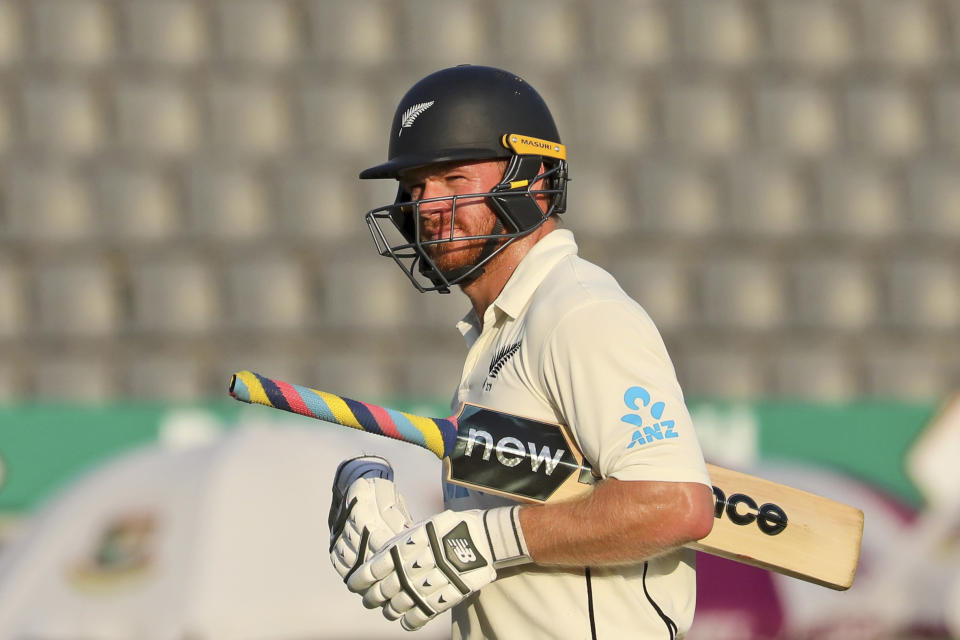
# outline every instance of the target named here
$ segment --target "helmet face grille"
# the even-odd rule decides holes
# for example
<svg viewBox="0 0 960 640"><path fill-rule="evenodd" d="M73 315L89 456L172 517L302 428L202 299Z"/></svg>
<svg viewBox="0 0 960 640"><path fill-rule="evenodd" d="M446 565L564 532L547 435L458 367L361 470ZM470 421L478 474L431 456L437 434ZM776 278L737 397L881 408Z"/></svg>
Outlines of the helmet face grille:
<svg viewBox="0 0 960 640"><path fill-rule="evenodd" d="M367 211L365 218L378 253L382 256L392 258L407 276L418 291L436 291L447 294L453 286L467 284L483 273L484 266L515 240L528 234L538 228L558 211L558 205L565 195L565 178L557 177L563 167L561 165L538 175L524 187L502 190L510 182L502 182L490 192L452 195L415 201L407 199L406 194L401 191L396 203ZM484 198L497 215L498 221L491 233L482 235L457 235L457 203ZM436 245L456 242L464 243L483 241L484 246L478 259L472 264L450 271L441 271L431 256L431 249ZM450 233L442 238L422 240L420 205L437 202L450 202ZM524 224L504 213L516 210L528 210L534 206L539 214L535 220L527 219ZM541 179L562 185L556 188L533 189L532 185ZM541 194L546 195L550 203L546 210L541 209L535 198Z"/></svg>

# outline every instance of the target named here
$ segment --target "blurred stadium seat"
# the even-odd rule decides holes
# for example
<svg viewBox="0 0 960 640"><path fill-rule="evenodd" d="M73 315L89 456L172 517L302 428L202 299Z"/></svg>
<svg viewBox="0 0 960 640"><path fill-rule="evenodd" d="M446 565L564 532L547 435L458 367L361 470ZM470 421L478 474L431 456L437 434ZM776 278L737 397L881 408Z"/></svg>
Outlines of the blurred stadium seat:
<svg viewBox="0 0 960 640"><path fill-rule="evenodd" d="M119 77L115 91L115 103L118 146L124 151L162 158L181 156L195 150L201 141L200 107L196 94L190 87L168 79L155 79L136 77Z"/></svg>
<svg viewBox="0 0 960 640"><path fill-rule="evenodd" d="M210 143L213 148L227 155L235 157L251 156L255 157L276 155L283 151L289 140L290 132L289 109L285 94L280 88L269 83L254 81L236 81L231 78L211 82L207 90L210 116Z"/></svg>
<svg viewBox="0 0 960 640"><path fill-rule="evenodd" d="M955 336L960 327L960 272L955 263L949 260L930 257L901 257L891 262L887 276L890 293L891 321L898 326L922 331L939 330L951 331Z"/></svg>
<svg viewBox="0 0 960 640"><path fill-rule="evenodd" d="M741 98L731 86L714 80L683 80L671 83L665 90L663 109L665 122L664 127L666 141L672 151L685 152L693 155L714 156L730 154L740 149L744 141L746 122Z"/></svg>
<svg viewBox="0 0 960 640"><path fill-rule="evenodd" d="M943 354L938 354L934 348L919 344L894 344L873 350L865 356L866 364L866 395L877 397L892 397L906 399L925 400L938 397L943 394L943 389L955 389L948 377L949 369L942 360Z"/></svg>
<svg viewBox="0 0 960 640"><path fill-rule="evenodd" d="M183 402L201 400L206 397L203 369L194 350L179 348L177 352L141 353L124 365L122 377L125 395L138 399L159 399L165 401Z"/></svg>
<svg viewBox="0 0 960 640"><path fill-rule="evenodd" d="M37 354L33 361L29 383L32 393L40 397L53 400L86 404L108 401L118 394L117 376L113 362L102 353L66 353L58 351Z"/></svg>
<svg viewBox="0 0 960 640"><path fill-rule="evenodd" d="M909 175L908 225L906 230L911 234L927 235L960 240L960 162L952 158L946 158L939 160L925 159L912 164L908 169Z"/></svg>
<svg viewBox="0 0 960 640"><path fill-rule="evenodd" d="M854 38L853 18L850 14L853 4L844 0L773 0L769 3L770 43L773 60L787 69L795 69L812 73L838 71L853 60L857 54Z"/></svg>
<svg viewBox="0 0 960 640"><path fill-rule="evenodd" d="M225 61L249 67L273 67L283 65L297 58L299 53L299 32L297 26L296 3L272 0L219 0L216 4L216 20L219 27L221 51Z"/></svg>
<svg viewBox="0 0 960 640"><path fill-rule="evenodd" d="M613 72L600 68L590 68L574 75L572 79L578 88L571 97L571 114L578 127L571 133L576 137L567 145L573 159L583 157L591 154L599 158L612 156L617 159L646 151L653 143L655 128L652 100L644 91L642 81L626 74Z"/></svg>
<svg viewBox="0 0 960 640"><path fill-rule="evenodd" d="M118 286L115 273L108 261L100 256L81 256L74 258L61 258L44 260L35 266L36 321L31 329L39 334L65 338L76 337L110 338L122 325L122 305L118 298Z"/></svg>
<svg viewBox="0 0 960 640"><path fill-rule="evenodd" d="M25 19L19 6L12 2L1 2L0 7L0 68L5 68L20 60L23 54L24 42L24 25Z"/></svg>
<svg viewBox="0 0 960 640"><path fill-rule="evenodd" d="M484 8L484 4L468 0L452 3L445 0L421 0L401 4L400 13L404 31L408 36L410 45L404 56L410 61L432 67L441 68L448 65L450 60L463 61L488 61L496 55L491 43L490 23L492 17Z"/></svg>
<svg viewBox="0 0 960 640"><path fill-rule="evenodd" d="M632 226L632 212L622 207L630 190L622 168L613 166L617 163L598 161L577 170L577 184L568 188L568 209L572 211L589 211L589 221L578 219L576 214L569 220L570 228L575 229L578 235L612 238L621 234Z"/></svg>
<svg viewBox="0 0 960 640"><path fill-rule="evenodd" d="M683 0L679 3L681 40L685 57L692 63L706 66L739 67L752 63L757 55L760 44L760 15L751 9L750 5L743 0Z"/></svg>
<svg viewBox="0 0 960 640"><path fill-rule="evenodd" d="M943 80L935 88L933 97L934 109L932 124L935 128L935 143L947 153L956 155L960 153L960 120L955 116L960 110L960 81ZM960 43L958 43L958 51L960 51ZM960 8L957 15L960 16Z"/></svg>
<svg viewBox="0 0 960 640"><path fill-rule="evenodd" d="M23 392L21 388L21 373L18 369L17 363L10 359L6 359L0 363L0 401L14 403L18 398L23 396Z"/></svg>
<svg viewBox="0 0 960 640"><path fill-rule="evenodd" d="M78 156L91 154L101 148L104 142L105 132L101 102L91 87L78 79L53 79L37 76L32 76L23 83L21 99L21 112L23 120L22 137L24 142L31 147L54 156Z"/></svg>
<svg viewBox="0 0 960 640"><path fill-rule="evenodd" d="M339 0L310 0L308 7L313 36L312 40L314 48L322 61L367 67L375 67L387 63L395 57L404 39L398 29L393 12L394 4L388 0L356 0L346 3Z"/></svg>
<svg viewBox="0 0 960 640"><path fill-rule="evenodd" d="M788 398L800 398L817 401L830 402L838 402L860 395L859 373L853 364L854 360L840 344L798 344L788 346L778 351L774 357L774 387L768 392L772 395Z"/></svg>
<svg viewBox="0 0 960 640"><path fill-rule="evenodd" d="M312 148L324 153L354 155L383 147L387 139L394 106L385 104L375 98L374 88L355 80L343 82L321 77L304 82L299 92L300 108L304 114L303 140ZM382 149L377 157L381 157Z"/></svg>
<svg viewBox="0 0 960 640"><path fill-rule="evenodd" d="M213 242L235 242L261 240L268 236L270 228L268 195L260 178L252 166L237 162L201 159L188 168L185 175L188 219L185 233Z"/></svg>
<svg viewBox="0 0 960 640"><path fill-rule="evenodd" d="M752 155L732 158L728 165L728 186L731 229L739 235L774 238L791 238L802 237L809 229L807 184L796 167L773 156L756 153Z"/></svg>
<svg viewBox="0 0 960 640"><path fill-rule="evenodd" d="M898 83L869 83L851 85L847 91L846 103L850 145L853 149L880 157L904 157L916 152L924 146L927 133L921 105L909 88Z"/></svg>
<svg viewBox="0 0 960 640"><path fill-rule="evenodd" d="M7 92L0 91L0 154L2 154L12 147L15 143L16 127L13 121L13 108L10 103L9 96Z"/></svg>
<svg viewBox="0 0 960 640"><path fill-rule="evenodd" d="M603 11L588 11L589 31L593 48L599 61L630 69L656 68L671 58L677 45L671 30L669 15L670 0L608 0Z"/></svg>
<svg viewBox="0 0 960 640"><path fill-rule="evenodd" d="M569 68L583 55L584 45L579 25L578 3L572 0L529 0L520 4L509 0L494 0L495 14L498 20L497 29L500 37L493 39L500 44L500 56L504 60L524 60L529 67L561 71ZM531 25L537 25L532 30Z"/></svg>
<svg viewBox="0 0 960 640"><path fill-rule="evenodd" d="M9 260L2 260L0 264L0 341L19 338L25 330L29 316L23 270L16 262Z"/></svg>
<svg viewBox="0 0 960 640"><path fill-rule="evenodd" d="M278 206L270 215L274 233L282 236L286 242L330 245L348 240L366 240L369 236L362 220L362 208L358 200L354 184L355 173L332 159L319 159L313 156L293 156L278 165L269 178L277 194Z"/></svg>
<svg viewBox="0 0 960 640"><path fill-rule="evenodd" d="M890 170L882 165L862 156L849 158L836 156L821 164L816 177L820 206L817 212L817 227L833 236L869 239L888 237L900 230L902 214L901 194Z"/></svg>
<svg viewBox="0 0 960 640"><path fill-rule="evenodd" d="M186 337L215 330L224 322L221 313L222 306L216 270L203 259L193 255L176 253L168 255L145 256L134 261L130 266L132 329L137 332L155 333Z"/></svg>
<svg viewBox="0 0 960 640"><path fill-rule="evenodd" d="M398 365L398 378L401 382L399 387L400 391L408 397L418 399L435 398L440 401L445 401L451 399L442 393L437 393L438 388L448 392L451 397L454 389L451 383L456 384L462 374L463 358L458 354L425 351L410 358L403 359Z"/></svg>
<svg viewBox="0 0 960 640"><path fill-rule="evenodd" d="M880 307L880 295L878 285L869 266L855 259L812 255L798 261L791 270L792 286L795 304L794 321L798 327L824 330L840 334L844 332L868 329L874 322Z"/></svg>
<svg viewBox="0 0 960 640"><path fill-rule="evenodd" d="M325 257L325 263L319 276L322 288L321 308L325 325L337 329L352 328L392 331L410 326L412 308L416 294L394 265L377 257L372 249L357 255L350 255L343 251L332 253Z"/></svg>
<svg viewBox="0 0 960 640"><path fill-rule="evenodd" d="M695 389L697 397L739 400L762 397L770 391L768 384L770 377L766 371L766 366L761 356L747 348L726 347L692 343L689 349L681 348L674 356L679 380L685 391Z"/></svg>
<svg viewBox="0 0 960 640"><path fill-rule="evenodd" d="M787 312L786 290L781 281L778 265L771 261L753 258L727 257L716 257L702 267L700 278L703 300L703 316L702 321L705 325L725 329L753 331L774 329L785 320Z"/></svg>
<svg viewBox="0 0 960 640"><path fill-rule="evenodd" d="M23 162L13 165L3 172L3 197L5 213L7 218L7 237L36 245L88 241L96 235L97 227L92 207L89 184L74 170L67 166L39 162L35 163Z"/></svg>
<svg viewBox="0 0 960 640"><path fill-rule="evenodd" d="M719 219L721 203L716 180L708 171L694 164L681 162L665 157L652 157L643 161L637 169L636 205L640 210L641 229L673 235L700 237L719 229ZM577 189L576 185L571 185L571 190Z"/></svg>
<svg viewBox="0 0 960 640"><path fill-rule="evenodd" d="M179 199L170 179L156 166L126 161L113 160L96 166L93 182L97 192L96 207L101 235L105 240L157 243L176 238L182 224L179 215Z"/></svg>
<svg viewBox="0 0 960 640"><path fill-rule="evenodd" d="M112 57L117 38L111 11L113 4L100 0L33 0L25 5L30 9L30 22L33 28L34 53L39 61L61 65L85 67L107 63Z"/></svg>
<svg viewBox="0 0 960 640"><path fill-rule="evenodd" d="M314 299L307 275L294 255L266 255L244 256L232 259L226 267L225 279L226 313L224 324L228 328L269 332L294 332L305 327L311 315Z"/></svg>
<svg viewBox="0 0 960 640"><path fill-rule="evenodd" d="M840 123L841 119L830 93L824 87L809 81L776 81L760 83L756 90L755 105L758 137L764 148L776 152L807 158L821 157L839 147Z"/></svg>
<svg viewBox="0 0 960 640"><path fill-rule="evenodd" d="M942 3L926 0L860 0L864 31L864 58L873 63L899 69L921 68L936 63L941 52L940 33L940 21L933 8Z"/></svg>
<svg viewBox="0 0 960 640"><path fill-rule="evenodd" d="M203 5L191 0L131 0L121 5L125 35L124 59L165 68L176 69L197 63L206 58L210 49L209 30Z"/></svg>

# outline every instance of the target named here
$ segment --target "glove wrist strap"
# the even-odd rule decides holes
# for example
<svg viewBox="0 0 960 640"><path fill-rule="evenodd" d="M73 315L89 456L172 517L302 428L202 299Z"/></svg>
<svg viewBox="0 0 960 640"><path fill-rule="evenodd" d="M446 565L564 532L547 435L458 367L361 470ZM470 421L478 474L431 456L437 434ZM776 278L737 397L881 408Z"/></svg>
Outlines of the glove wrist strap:
<svg viewBox="0 0 960 640"><path fill-rule="evenodd" d="M519 519L519 506L512 506L490 509L483 512L483 520L490 546L494 556L493 561L494 568L498 569L532 562L523 534Z"/></svg>

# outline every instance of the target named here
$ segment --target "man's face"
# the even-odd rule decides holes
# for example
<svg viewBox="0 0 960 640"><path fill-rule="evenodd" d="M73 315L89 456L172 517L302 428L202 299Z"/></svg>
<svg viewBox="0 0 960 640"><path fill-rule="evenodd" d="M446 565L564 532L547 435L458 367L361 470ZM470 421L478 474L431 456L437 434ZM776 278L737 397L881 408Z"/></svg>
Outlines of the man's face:
<svg viewBox="0 0 960 640"><path fill-rule="evenodd" d="M494 160L463 163L445 163L412 170L401 175L400 179L401 185L414 201L468 194L489 192L501 180L506 162ZM496 222L496 216L487 203L485 197L459 199L456 204L456 217L453 221L453 237L461 237L491 234ZM456 268L475 264L486 240L474 240L427 245L426 249L440 271L448 271ZM420 241L442 240L451 237L451 221L453 217L453 200L435 201L420 204Z"/></svg>

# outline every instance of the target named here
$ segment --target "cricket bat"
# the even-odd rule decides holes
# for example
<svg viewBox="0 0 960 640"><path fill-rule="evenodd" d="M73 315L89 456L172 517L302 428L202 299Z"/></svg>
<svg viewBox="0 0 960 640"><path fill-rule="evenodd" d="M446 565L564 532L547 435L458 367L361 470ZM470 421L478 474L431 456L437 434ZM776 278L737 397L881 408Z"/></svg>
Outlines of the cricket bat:
<svg viewBox="0 0 960 640"><path fill-rule="evenodd" d="M468 403L455 415L445 418L423 417L276 380L247 371L234 373L229 390L234 399L253 404L260 404L407 442L430 450L443 461L447 482L529 503L543 503L573 498L590 491L597 478L564 425L539 421ZM715 500L715 522L711 534L688 547L841 591L851 587L858 563L863 527L863 512L851 506L784 485L708 464Z"/></svg>

